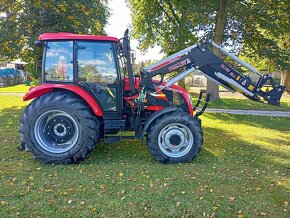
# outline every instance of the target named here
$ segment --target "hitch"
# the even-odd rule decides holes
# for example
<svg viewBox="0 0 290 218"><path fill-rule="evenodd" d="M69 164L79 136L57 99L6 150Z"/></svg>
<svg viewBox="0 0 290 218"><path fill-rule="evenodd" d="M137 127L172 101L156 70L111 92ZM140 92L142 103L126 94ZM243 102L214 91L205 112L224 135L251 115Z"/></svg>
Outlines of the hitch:
<svg viewBox="0 0 290 218"><path fill-rule="evenodd" d="M194 116L197 117L203 114L206 109L207 108L210 97L210 94L203 91L201 91L198 98L196 105L193 107L193 111L197 111ZM199 106L201 102L204 102L202 107L199 107ZM205 93L205 97L204 95Z"/></svg>

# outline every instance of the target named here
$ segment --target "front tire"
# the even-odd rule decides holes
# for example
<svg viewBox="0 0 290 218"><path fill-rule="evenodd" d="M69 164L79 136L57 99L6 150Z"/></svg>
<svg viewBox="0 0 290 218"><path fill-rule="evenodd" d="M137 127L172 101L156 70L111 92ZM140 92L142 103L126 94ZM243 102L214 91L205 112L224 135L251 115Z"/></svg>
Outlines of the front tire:
<svg viewBox="0 0 290 218"><path fill-rule="evenodd" d="M63 91L61 92L54 92L48 93L36 99L25 109L21 119L20 129L21 137L21 143L25 145L32 153L35 158L40 160L44 163L64 164L71 163L76 163L85 158L95 146L97 140L99 136L99 120L92 114L91 110L82 99L70 92Z"/></svg>
<svg viewBox="0 0 290 218"><path fill-rule="evenodd" d="M175 111L177 112L168 113L155 120L151 125L147 133L147 144L148 148L154 159L162 163L177 163L190 162L196 157L199 150L203 141L202 136L202 131L200 123L197 119L182 111Z"/></svg>

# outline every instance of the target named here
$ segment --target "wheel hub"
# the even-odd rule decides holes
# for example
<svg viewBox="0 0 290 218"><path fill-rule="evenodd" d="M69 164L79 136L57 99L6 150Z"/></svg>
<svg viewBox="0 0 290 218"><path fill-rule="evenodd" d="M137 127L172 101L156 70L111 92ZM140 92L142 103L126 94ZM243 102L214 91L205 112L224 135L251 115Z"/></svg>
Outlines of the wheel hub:
<svg viewBox="0 0 290 218"><path fill-rule="evenodd" d="M159 147L164 154L170 157L180 157L184 155L191 149L193 142L193 136L191 132L188 127L182 124L176 123L174 124L170 124L164 127L161 131L158 138L158 143Z"/></svg>
<svg viewBox="0 0 290 218"><path fill-rule="evenodd" d="M181 146L185 143L186 138L184 132L183 132L179 129L176 127L170 127L172 128L168 128L164 133L165 145L170 148L177 148Z"/></svg>
<svg viewBox="0 0 290 218"><path fill-rule="evenodd" d="M58 136L65 136L67 132L67 128L63 125L65 124L59 123L57 124L53 127L53 129L54 133Z"/></svg>
<svg viewBox="0 0 290 218"><path fill-rule="evenodd" d="M56 143L65 143L70 140L73 136L73 133L74 129L72 124L70 120L66 117L62 115L57 115L52 118L48 119L44 127L44 132L50 140L55 142Z"/></svg>
<svg viewBox="0 0 290 218"><path fill-rule="evenodd" d="M38 118L35 125L35 133L36 139L40 146L45 149L51 152L57 153L61 153L66 151L73 147L77 141L78 137L78 127L76 122L73 117L65 112L61 111L48 111Z"/></svg>
<svg viewBox="0 0 290 218"><path fill-rule="evenodd" d="M177 135L174 135L169 138L169 142L174 146L178 146L181 142L181 140L180 136L176 134Z"/></svg>

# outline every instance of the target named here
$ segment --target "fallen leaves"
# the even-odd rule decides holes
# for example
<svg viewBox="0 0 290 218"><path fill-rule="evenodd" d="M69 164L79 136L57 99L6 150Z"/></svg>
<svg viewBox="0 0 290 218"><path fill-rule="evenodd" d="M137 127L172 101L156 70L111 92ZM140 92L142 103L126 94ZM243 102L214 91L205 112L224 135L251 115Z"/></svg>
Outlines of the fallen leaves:
<svg viewBox="0 0 290 218"><path fill-rule="evenodd" d="M150 187L153 188L154 187L154 183L151 179L150 181Z"/></svg>
<svg viewBox="0 0 290 218"><path fill-rule="evenodd" d="M2 205L2 206L10 204L8 202L8 201L1 200L0 204Z"/></svg>
<svg viewBox="0 0 290 218"><path fill-rule="evenodd" d="M239 210L237 214L238 218L244 218L244 216L242 210Z"/></svg>
<svg viewBox="0 0 290 218"><path fill-rule="evenodd" d="M256 188L256 191L259 192L261 191L261 188Z"/></svg>
<svg viewBox="0 0 290 218"><path fill-rule="evenodd" d="M34 181L34 177L33 176L29 176L28 179L32 181L33 179Z"/></svg>
<svg viewBox="0 0 290 218"><path fill-rule="evenodd" d="M286 212L287 212L289 208L289 204L288 201L284 201L283 207L283 211Z"/></svg>
<svg viewBox="0 0 290 218"><path fill-rule="evenodd" d="M236 198L234 197L229 197L229 203L233 203L234 202Z"/></svg>

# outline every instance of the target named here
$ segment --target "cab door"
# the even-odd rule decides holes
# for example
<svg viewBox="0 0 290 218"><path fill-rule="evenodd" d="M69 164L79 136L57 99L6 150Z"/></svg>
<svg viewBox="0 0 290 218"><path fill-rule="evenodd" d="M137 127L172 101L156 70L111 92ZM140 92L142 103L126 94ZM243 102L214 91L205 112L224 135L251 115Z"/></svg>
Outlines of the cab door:
<svg viewBox="0 0 290 218"><path fill-rule="evenodd" d="M77 80L79 84L94 96L96 100L100 105L104 113L104 119L121 119L122 103L122 89L120 79L120 72L119 74L116 58L115 45L113 42L101 41L76 41L77 73Z"/></svg>

